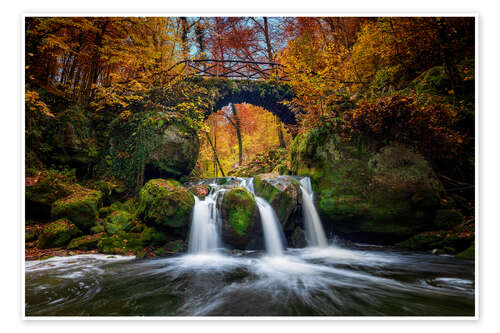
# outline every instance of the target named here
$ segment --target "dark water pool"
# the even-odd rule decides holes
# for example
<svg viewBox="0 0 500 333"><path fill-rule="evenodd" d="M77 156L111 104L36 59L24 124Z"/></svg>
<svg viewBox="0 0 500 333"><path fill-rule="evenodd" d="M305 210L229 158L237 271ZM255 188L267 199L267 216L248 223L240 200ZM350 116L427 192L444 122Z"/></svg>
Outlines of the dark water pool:
<svg viewBox="0 0 500 333"><path fill-rule="evenodd" d="M26 262L25 311L27 316L388 316L474 316L475 281L474 262L443 256L397 251L389 248L360 246L350 248L330 247L326 249L289 249L283 257L269 257L262 253L249 252L238 255L187 255L160 259L136 260L130 257L99 255L85 255Z"/></svg>

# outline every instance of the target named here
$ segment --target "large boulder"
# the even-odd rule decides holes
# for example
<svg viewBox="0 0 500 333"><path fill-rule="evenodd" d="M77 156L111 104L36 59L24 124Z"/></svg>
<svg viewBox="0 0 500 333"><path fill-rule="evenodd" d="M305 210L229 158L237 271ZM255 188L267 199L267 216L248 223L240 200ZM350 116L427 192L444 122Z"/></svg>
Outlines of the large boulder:
<svg viewBox="0 0 500 333"><path fill-rule="evenodd" d="M180 123L176 122L164 127L161 132L154 134L151 140L156 142L155 146L146 163L145 168L145 179L160 178L173 178L178 179L184 175L189 175L196 163L200 147L199 139L196 132L192 129Z"/></svg>
<svg viewBox="0 0 500 333"><path fill-rule="evenodd" d="M86 235L72 239L66 247L67 249L72 250L83 250L83 251L97 248L97 244L101 238L103 238L105 234L103 233L98 233L96 234L90 235Z"/></svg>
<svg viewBox="0 0 500 333"><path fill-rule="evenodd" d="M50 220L50 213L52 204L57 200L65 197L74 192L73 186L65 176L56 172L41 171L31 172L26 171L25 190L25 210L27 219L32 219L46 221Z"/></svg>
<svg viewBox="0 0 500 333"><path fill-rule="evenodd" d="M146 183L140 191L140 203L137 210L139 218L145 222L162 227L173 228L180 228L187 229L190 224L191 215L194 204L194 196L187 190L176 180L156 179L152 179Z"/></svg>
<svg viewBox="0 0 500 333"><path fill-rule="evenodd" d="M429 164L420 154L402 145L390 145L378 150L361 149L336 136L326 128L317 128L300 135L293 141L291 155L292 172L298 175L311 177L317 207L326 230L350 240L366 242L391 244L402 241L415 234L434 228L433 222L436 210L440 208L442 186Z"/></svg>
<svg viewBox="0 0 500 333"><path fill-rule="evenodd" d="M287 228L290 222L292 214L298 211L299 206L301 203L301 194L300 186L296 179L291 176L286 176L275 173L268 173L266 174L260 174L254 177L254 186L256 195L261 197L270 203L273 207L283 229Z"/></svg>
<svg viewBox="0 0 500 333"><path fill-rule="evenodd" d="M43 249L48 248L52 248L63 247L67 245L71 240L73 238L81 234L81 231L72 223L67 219L60 219L44 226L38 238L38 247Z"/></svg>
<svg viewBox="0 0 500 333"><path fill-rule="evenodd" d="M137 227L139 223L136 220L134 215L126 211L118 210L111 213L104 219L104 223L103 225L105 232L112 235L117 233L120 231L128 232Z"/></svg>
<svg viewBox="0 0 500 333"><path fill-rule="evenodd" d="M259 233L255 231L261 226L258 224L259 218L259 214L255 199L251 193L240 187L236 187L226 192L219 198L222 198L221 208L222 228L222 238L225 243L237 249L249 249L255 245L256 238L259 238Z"/></svg>
<svg viewBox="0 0 500 333"><path fill-rule="evenodd" d="M87 231L96 225L98 217L98 210L101 203L102 193L98 191L86 189L80 186L79 190L65 197L54 202L51 208L51 215L53 219L63 218L67 218L70 220L83 231Z"/></svg>

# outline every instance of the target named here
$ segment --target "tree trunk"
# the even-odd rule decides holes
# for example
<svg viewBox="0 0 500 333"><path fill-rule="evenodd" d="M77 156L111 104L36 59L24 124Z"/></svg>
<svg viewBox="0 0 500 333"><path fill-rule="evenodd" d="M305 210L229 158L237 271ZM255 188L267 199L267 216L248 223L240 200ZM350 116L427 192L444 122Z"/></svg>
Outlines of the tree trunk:
<svg viewBox="0 0 500 333"><path fill-rule="evenodd" d="M239 165L243 164L242 163L242 161L243 149L242 144L241 125L239 117L237 113L237 111L236 107L232 104L230 104L230 107L234 116L235 120L234 121L229 117L225 116L230 122L233 126L235 128L238 142L239 153L238 157Z"/></svg>
<svg viewBox="0 0 500 333"><path fill-rule="evenodd" d="M283 125L282 125L281 121L278 120L278 122L279 122L277 127L278 129L278 136L281 148L286 148L286 144L284 138L284 136L282 128Z"/></svg>
<svg viewBox="0 0 500 333"><path fill-rule="evenodd" d="M225 174L219 160L216 149L210 138L210 136L207 132L206 137L207 135L207 139L213 151L214 157L215 160L218 166L221 171L222 174L225 178Z"/></svg>

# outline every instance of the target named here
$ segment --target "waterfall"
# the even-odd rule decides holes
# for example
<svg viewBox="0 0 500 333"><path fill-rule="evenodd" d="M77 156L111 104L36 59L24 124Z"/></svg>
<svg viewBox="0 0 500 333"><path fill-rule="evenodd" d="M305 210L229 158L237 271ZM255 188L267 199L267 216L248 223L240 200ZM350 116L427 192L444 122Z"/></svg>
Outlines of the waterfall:
<svg viewBox="0 0 500 333"><path fill-rule="evenodd" d="M264 199L255 194L253 182L254 178L240 178L241 182L241 186L254 195L259 211L263 230L266 252L272 256L278 256L282 255L284 251L283 232L279 221L272 206Z"/></svg>
<svg viewBox="0 0 500 333"><path fill-rule="evenodd" d="M284 249L281 226L272 206L264 199L260 197L254 195L259 211L261 219L263 230L266 249L269 255L275 256L279 256L283 254Z"/></svg>
<svg viewBox="0 0 500 333"><path fill-rule="evenodd" d="M193 210L192 222L190 232L188 253L195 254L207 253L216 251L219 243L218 228L217 229L218 210L216 204L217 195L222 191L220 190L215 191L216 184L210 184L212 187L212 192L202 200L195 196L195 204Z"/></svg>
<svg viewBox="0 0 500 333"><path fill-rule="evenodd" d="M327 247L328 245L327 239L320 219L317 211L314 204L312 187L309 177L305 177L300 180L300 186L302 194L303 208L304 221L306 232L306 238L309 246L318 247Z"/></svg>

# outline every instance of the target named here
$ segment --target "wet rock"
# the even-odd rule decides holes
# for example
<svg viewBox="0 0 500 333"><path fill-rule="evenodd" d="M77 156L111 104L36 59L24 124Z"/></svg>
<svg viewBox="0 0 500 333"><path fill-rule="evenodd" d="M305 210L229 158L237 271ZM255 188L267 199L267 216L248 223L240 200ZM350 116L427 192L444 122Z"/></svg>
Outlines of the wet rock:
<svg viewBox="0 0 500 333"><path fill-rule="evenodd" d="M222 221L221 234L223 242L237 249L248 249L253 237L257 237L256 232L259 221L259 215L257 205L252 194L240 187L236 187L226 192L219 199L221 210L221 219Z"/></svg>
<svg viewBox="0 0 500 333"><path fill-rule="evenodd" d="M298 210L301 203L301 197L300 186L296 179L291 176L279 175L275 173L270 173L266 174L259 174L254 179L255 194L261 197L268 201L274 209L282 227L285 229L290 222L290 218L294 212Z"/></svg>
<svg viewBox="0 0 500 333"><path fill-rule="evenodd" d="M299 227L296 227L291 237L291 243L292 247L299 248L303 248L307 246L307 243L305 233L303 229Z"/></svg>

